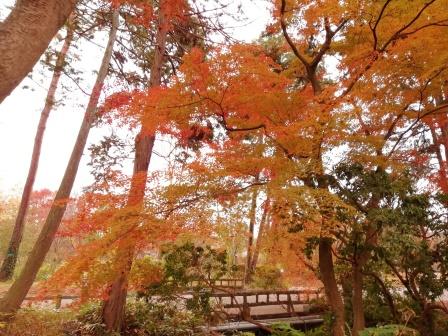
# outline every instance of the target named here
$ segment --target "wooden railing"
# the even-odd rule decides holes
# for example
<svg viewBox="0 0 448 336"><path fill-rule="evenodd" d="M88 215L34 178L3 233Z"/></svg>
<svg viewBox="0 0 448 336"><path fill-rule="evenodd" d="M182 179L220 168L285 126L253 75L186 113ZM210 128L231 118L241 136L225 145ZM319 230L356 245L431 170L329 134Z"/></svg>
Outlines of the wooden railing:
<svg viewBox="0 0 448 336"><path fill-rule="evenodd" d="M278 305L287 305L310 304L314 300L323 297L319 290L248 290L250 291L230 292L214 292L210 294L210 298L216 298L219 303L225 308L238 308L243 305L247 307L267 306ZM224 298L230 299L230 303L223 303Z"/></svg>
<svg viewBox="0 0 448 336"><path fill-rule="evenodd" d="M311 305L315 299L323 298L323 294L318 290L241 290L236 287L225 287L230 284L237 285L237 282L225 282L228 281L238 281L238 279L221 279L222 283L217 284L217 290L213 290L208 294L211 300L214 300L218 307L223 310L238 309L239 313L235 314L241 317L251 317L251 308L267 306L282 306L287 309L283 315L292 316L297 315L294 309L294 305ZM79 296L73 295L59 295L57 296L31 297L27 297L24 301L52 301L57 309L61 308L63 299L73 301L79 299ZM184 293L188 296L190 294Z"/></svg>
<svg viewBox="0 0 448 336"><path fill-rule="evenodd" d="M301 315L306 315L314 300L321 298L323 296L321 292L317 290L249 290L241 291L213 292L209 294L210 298L215 300L217 311L221 311L231 319L246 320L272 318L289 317ZM261 313L260 309L252 310L252 308L261 307L266 307L273 306L281 307L280 312L278 308L268 309ZM301 312L295 310L299 304Z"/></svg>
<svg viewBox="0 0 448 336"><path fill-rule="evenodd" d="M243 288L244 284L244 280L243 279L235 278L223 278L221 279L215 279L208 281L194 281L189 284L189 287L195 288L196 287L203 287L207 288L207 287L220 289L219 288L239 289Z"/></svg>

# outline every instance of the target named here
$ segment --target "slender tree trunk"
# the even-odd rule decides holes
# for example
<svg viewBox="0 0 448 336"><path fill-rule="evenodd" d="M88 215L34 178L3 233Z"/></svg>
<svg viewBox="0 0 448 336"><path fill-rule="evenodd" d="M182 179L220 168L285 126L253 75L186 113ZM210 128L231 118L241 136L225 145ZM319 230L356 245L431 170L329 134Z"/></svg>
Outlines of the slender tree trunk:
<svg viewBox="0 0 448 336"><path fill-rule="evenodd" d="M123 244L118 247L117 255L114 262L121 266L120 272L117 277L110 286L107 299L104 301L102 314L104 322L109 331L119 331L123 325L128 283L128 276L131 269L134 255L135 245ZM155 135L146 135L142 130L137 136L135 143L135 150L134 169L131 186L127 203L128 206L138 206L142 207L146 185L147 173L152 154L153 145L155 140Z"/></svg>
<svg viewBox="0 0 448 336"><path fill-rule="evenodd" d="M352 334L353 336L357 336L359 332L365 328L365 322L363 298L363 293L364 282L363 269L367 264L371 257L371 248L378 245L379 230L375 226L368 224L365 228L366 239L364 243L366 248L363 249L360 253L356 253L354 257L354 262L352 266L353 291L352 296L353 319ZM378 200L371 200L371 207L378 207Z"/></svg>
<svg viewBox="0 0 448 336"><path fill-rule="evenodd" d="M123 266L118 276L110 286L108 290L108 298L103 302L102 317L108 331L120 331L124 321L125 306L128 286L128 277L132 266L135 248L135 245L124 244L118 247L116 261ZM127 205L142 208L144 199L148 170L155 138L155 134L148 132L143 126L136 138L135 145L135 151L134 168L130 190ZM161 75L165 52L168 27L163 11L163 3L160 3L157 39L157 45L151 70L149 87L155 87L160 85L161 81Z"/></svg>
<svg viewBox="0 0 448 336"><path fill-rule="evenodd" d="M53 241L62 219L67 205L67 201L70 195L92 123L94 119L100 93L106 78L116 36L119 18L118 14L118 10L114 10L113 21L108 42L97 78L91 94L77 138L63 178L48 215L45 223L29 256L24 268L18 278L13 284L0 302L0 313L13 313L18 309L26 296L33 283L38 272Z"/></svg>
<svg viewBox="0 0 448 336"><path fill-rule="evenodd" d="M266 224L268 220L269 204L269 199L267 199L260 223L258 234L252 258L252 261L250 266L249 271L250 272L249 277L251 277L254 275L258 261L260 251L261 247L261 243L263 238L264 233Z"/></svg>
<svg viewBox="0 0 448 336"><path fill-rule="evenodd" d="M352 277L353 281L353 294L352 298L353 316L353 320L352 335L357 336L360 330L365 329L365 325L364 310L362 293L363 289L363 276L362 271L360 266L356 265L353 268L353 273Z"/></svg>
<svg viewBox="0 0 448 336"><path fill-rule="evenodd" d="M247 244L247 251L246 264L245 271L244 284L248 284L251 279L251 273L252 257L253 251L254 231L256 219L256 206L258 194L258 190L254 188L253 194L252 192L251 207L249 213L249 234Z"/></svg>
<svg viewBox="0 0 448 336"><path fill-rule="evenodd" d="M332 326L332 336L344 336L345 319L344 312L344 306L342 298L338 288L335 276L331 246L332 244L330 239L321 237L319 244L319 266L321 278L324 285L328 303L329 303L335 319Z"/></svg>
<svg viewBox="0 0 448 336"><path fill-rule="evenodd" d="M433 123L428 123L428 125L430 129L432 138L433 138L433 142L436 147L435 150L437 160L439 164L439 186L442 190L442 191L446 193L448 191L448 187L447 168L445 159L443 158L441 145L443 141L440 138L437 134L436 129L434 125L434 120ZM444 145L446 151L446 141ZM446 156L446 152L445 153Z"/></svg>
<svg viewBox="0 0 448 336"><path fill-rule="evenodd" d="M65 22L75 6L76 0L17 0L15 6L10 14L0 25L0 103L4 100L32 69L46 49L54 36Z"/></svg>
<svg viewBox="0 0 448 336"><path fill-rule="evenodd" d="M6 281L12 278L17 261L19 249L22 239L24 229L25 219L39 163L41 148L47 121L54 105L55 95L65 62L66 56L73 39L73 29L69 23L67 30L67 35L56 61L51 82L46 98L44 107L41 114L35 137L33 151L27 178L22 194L21 200L16 218L12 235L0 271L0 281Z"/></svg>
<svg viewBox="0 0 448 336"><path fill-rule="evenodd" d="M320 277L323 283L327 299L327 301L334 316L334 320L332 326L332 336L345 336L345 311L344 302L337 283L334 268L332 246L332 241L329 237L319 237L319 267ZM324 190L328 190L328 183L323 179L318 183L318 188ZM311 180L306 180L305 184L309 187L313 188L314 186ZM323 171L322 166L321 169Z"/></svg>

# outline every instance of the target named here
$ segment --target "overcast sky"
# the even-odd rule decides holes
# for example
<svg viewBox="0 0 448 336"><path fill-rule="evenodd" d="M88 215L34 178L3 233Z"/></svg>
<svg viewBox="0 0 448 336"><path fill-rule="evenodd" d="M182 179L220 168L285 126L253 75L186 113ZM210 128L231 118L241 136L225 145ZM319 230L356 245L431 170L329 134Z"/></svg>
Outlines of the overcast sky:
<svg viewBox="0 0 448 336"><path fill-rule="evenodd" d="M49 72L42 73L43 66L37 64L33 72L33 79L26 78L16 89L0 106L0 195L20 194L27 174L37 125L51 76ZM42 149L40 164L35 184L35 189L48 188L54 190L58 188L80 125L88 97L73 85L69 85L70 81L66 77L62 80L72 88L63 100L64 105L52 111L48 122ZM266 1L262 0L247 1L243 1L245 14L249 19L249 23L245 26L234 29L234 36L239 40L251 41L259 36L266 24L269 16ZM78 53L80 59L77 65L85 71L84 88L88 90L95 79L92 71L98 68L102 56L100 49L92 44L84 43ZM79 193L82 187L87 185L92 181L87 164L89 160L89 154L86 149L83 157L75 184L74 192ZM0 20L7 16L8 11L7 7L14 4L14 0L0 0ZM91 133L87 147L101 138L103 132L93 129ZM161 160L156 158L151 164L153 168L161 165Z"/></svg>

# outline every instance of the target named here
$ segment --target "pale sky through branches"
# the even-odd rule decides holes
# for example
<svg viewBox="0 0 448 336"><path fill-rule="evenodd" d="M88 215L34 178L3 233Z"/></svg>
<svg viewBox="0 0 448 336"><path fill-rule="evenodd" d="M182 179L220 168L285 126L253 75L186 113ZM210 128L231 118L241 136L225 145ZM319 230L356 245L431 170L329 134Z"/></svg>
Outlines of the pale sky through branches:
<svg viewBox="0 0 448 336"><path fill-rule="evenodd" d="M36 129L48 86L51 79L51 73L40 64L36 64L31 78L26 78L16 89L0 106L0 195L20 194L28 171L34 139ZM48 188L54 190L58 188L80 125L88 97L77 88L67 77L63 77L62 84L69 88L63 92L59 89L57 96L63 104L52 111L48 121L42 150L39 168L34 189ZM233 36L238 40L250 41L258 37L263 30L269 18L269 11L267 3L263 0L243 0L243 10L248 20L247 24L231 22L230 26L235 26ZM101 57L102 50L89 42L84 42L76 52L79 58L74 66L84 71L84 77L83 88L88 92L95 78L94 72L98 67ZM81 188L92 182L87 164L89 160L89 152L85 150L74 188L75 193L80 192ZM4 19L9 11L8 6L14 6L14 0L0 0L0 20ZM86 149L91 144L97 142L104 134L104 130L92 129ZM162 159L155 156L151 164L152 169L163 164ZM155 151L164 151L160 142L156 146Z"/></svg>

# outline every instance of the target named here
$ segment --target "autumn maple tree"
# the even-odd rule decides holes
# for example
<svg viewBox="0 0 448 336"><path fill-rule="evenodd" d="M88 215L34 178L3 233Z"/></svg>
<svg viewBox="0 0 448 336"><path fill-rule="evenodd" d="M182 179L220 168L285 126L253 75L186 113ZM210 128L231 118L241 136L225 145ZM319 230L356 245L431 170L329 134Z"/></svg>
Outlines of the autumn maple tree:
<svg viewBox="0 0 448 336"><path fill-rule="evenodd" d="M208 172L209 176L220 176L227 183L232 180L244 189L257 184L277 184L281 191L287 185L292 198L299 192L305 200L300 209L311 206L315 209L305 216L308 226L301 230L308 235L319 237L318 244L320 277L325 287L328 299L336 318L333 328L335 335L343 335L345 323L343 301L338 288L333 262L333 244L339 223L337 209L346 208L355 211L353 204L344 202L331 192L329 167L325 157L344 143L349 144L350 152L346 159L361 162L375 170L400 168L403 155L413 156L405 144L421 121L444 108L443 102L434 108L432 97L422 98L422 93L437 82L444 64L439 54L437 64L421 62L421 77L417 77L415 72L406 73L407 63L417 61L423 44L431 42L447 24L440 8L445 4L435 1L414 3L410 8L405 2L364 3L362 9L349 2L343 5L335 1L327 1L321 4L297 2L297 6L285 1L274 3L274 22L268 32L285 42L279 52L289 59L289 64L276 63L261 47L236 45L228 50L217 49L207 55L196 49L186 57L181 68L182 75L175 78L171 87L156 93L134 95L130 106L125 110L131 113L141 113L144 105L147 125L181 139L197 139L208 142L213 151L205 155L207 164L190 163L191 171ZM353 270L353 333L356 334L365 327L362 297L362 269L372 253L368 249L360 255ZM230 155L239 143L250 145L250 134L261 134L266 138L265 151L256 160L250 156L236 159ZM381 233L375 223L367 221L364 228L368 247L377 244ZM338 60L339 80L326 79L330 70L326 62L332 58ZM222 141L209 141L210 127L225 135ZM289 201L286 206L293 209L295 202ZM371 206L381 201L373 197Z"/></svg>

